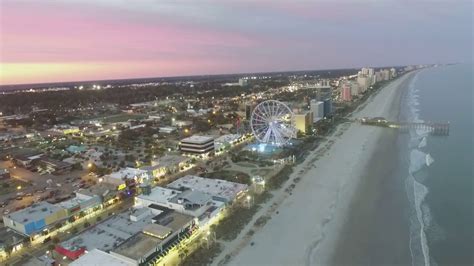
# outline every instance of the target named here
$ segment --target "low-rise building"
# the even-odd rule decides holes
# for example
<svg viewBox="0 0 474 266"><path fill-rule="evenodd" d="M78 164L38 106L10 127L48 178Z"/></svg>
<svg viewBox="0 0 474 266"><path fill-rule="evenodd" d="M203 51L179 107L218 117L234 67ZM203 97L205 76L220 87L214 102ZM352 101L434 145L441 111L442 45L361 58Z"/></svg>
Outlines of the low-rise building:
<svg viewBox="0 0 474 266"><path fill-rule="evenodd" d="M88 188L82 188L75 191L76 197L83 198L90 198L99 197L99 198L101 202L104 206L112 204L114 200L118 198L118 192L115 185L110 184L102 182Z"/></svg>
<svg viewBox="0 0 474 266"><path fill-rule="evenodd" d="M119 170L103 177L104 181L104 182L115 185L116 186L120 188L123 187L126 183L127 180L132 180L136 182L134 183L142 183L150 177L147 171L135 168L128 167Z"/></svg>
<svg viewBox="0 0 474 266"><path fill-rule="evenodd" d="M241 139L242 135L238 134L226 134L228 135L223 135L215 139L214 142L215 150L217 151L222 149L222 150L230 147L234 144Z"/></svg>
<svg viewBox="0 0 474 266"><path fill-rule="evenodd" d="M177 131L177 128L175 127L170 127L166 126L164 127L160 127L159 129L159 133L169 134L173 133Z"/></svg>
<svg viewBox="0 0 474 266"><path fill-rule="evenodd" d="M152 161L151 166L146 166L139 169L146 171L150 177L158 178L167 174L172 174L178 172L181 168L185 168L190 163L191 159L187 157L179 155L166 155L156 160Z"/></svg>
<svg viewBox="0 0 474 266"><path fill-rule="evenodd" d="M248 185L228 181L224 180L216 179L205 178L197 176L188 175L174 181L166 187L177 190L194 190L203 192L212 196L213 200L220 201L225 203L230 202L244 193L248 189Z"/></svg>
<svg viewBox="0 0 474 266"><path fill-rule="evenodd" d="M29 239L22 234L19 233L7 227L0 227L0 258L5 257L9 254L13 253L21 249L25 243L29 243Z"/></svg>
<svg viewBox="0 0 474 266"><path fill-rule="evenodd" d="M184 239L190 236L195 228L195 221L193 217L188 215L168 210L154 217L154 223L149 224L143 228L143 230L118 246L110 252L110 254L135 265L146 265L151 262L153 262L164 256L174 247Z"/></svg>
<svg viewBox="0 0 474 266"><path fill-rule="evenodd" d="M140 195L135 198L135 208L142 208L146 207L150 208L154 213L156 209L160 210L160 208L156 208L156 205L174 210L178 212L193 216L194 217L198 217L205 213L212 207L217 205L213 201L211 196L203 192L190 190L181 191L173 189L158 187L152 189L150 194L144 194Z"/></svg>
<svg viewBox="0 0 474 266"><path fill-rule="evenodd" d="M63 161L59 161L48 158L42 157L39 162L39 165L44 167L46 171L52 173L57 174L64 173L68 171L72 170L72 164Z"/></svg>
<svg viewBox="0 0 474 266"><path fill-rule="evenodd" d="M3 216L4 225L16 231L28 236L33 236L39 233L44 230L51 228L54 224L67 218L67 211L59 206L51 204L47 202L40 202L32 205L24 209Z"/></svg>
<svg viewBox="0 0 474 266"><path fill-rule="evenodd" d="M82 212L86 214L92 212L94 208L98 207L100 206L102 202L100 197L96 195L92 196L90 196L79 193L80 194L76 194L76 197L61 202L56 204L58 206L66 210L67 212L67 216L73 216L78 214Z"/></svg>
<svg viewBox="0 0 474 266"><path fill-rule="evenodd" d="M94 249L81 256L76 260L69 264L69 266L89 266L93 265L112 266L132 266L136 264L131 263L118 257L98 249Z"/></svg>
<svg viewBox="0 0 474 266"><path fill-rule="evenodd" d="M63 242L56 246L55 251L60 254L72 260L75 260L88 251L99 249L107 252L114 249L134 235L142 231L144 227L152 222L153 215L150 211L146 216L138 216L141 218L136 220L136 209L134 209L114 216L84 231L78 235L68 240Z"/></svg>
<svg viewBox="0 0 474 266"><path fill-rule="evenodd" d="M179 145L180 149L183 154L191 154L198 155L207 154L213 151L214 151L214 138L209 136L202 136L194 135L192 136L181 140L181 141Z"/></svg>
<svg viewBox="0 0 474 266"><path fill-rule="evenodd" d="M0 179L9 179L10 177L10 173L8 169L6 169L0 168Z"/></svg>

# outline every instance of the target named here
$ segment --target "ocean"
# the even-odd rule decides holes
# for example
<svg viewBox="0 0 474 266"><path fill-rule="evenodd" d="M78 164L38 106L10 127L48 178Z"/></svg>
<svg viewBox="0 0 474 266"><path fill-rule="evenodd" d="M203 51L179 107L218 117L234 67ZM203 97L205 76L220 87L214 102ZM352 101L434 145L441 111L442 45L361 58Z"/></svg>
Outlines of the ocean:
<svg viewBox="0 0 474 266"><path fill-rule="evenodd" d="M474 222L473 213L474 205L473 182L474 178L473 169L474 158L473 153L473 66L468 64L460 64L423 69L417 73L411 82L401 102L400 120L418 122L426 121L450 123L450 136L431 136L421 130L413 130L408 134L400 135L401 141L407 148L400 150L400 157L407 174L403 176L409 204L410 232L410 249L413 265L474 265L473 255L474 245Z"/></svg>

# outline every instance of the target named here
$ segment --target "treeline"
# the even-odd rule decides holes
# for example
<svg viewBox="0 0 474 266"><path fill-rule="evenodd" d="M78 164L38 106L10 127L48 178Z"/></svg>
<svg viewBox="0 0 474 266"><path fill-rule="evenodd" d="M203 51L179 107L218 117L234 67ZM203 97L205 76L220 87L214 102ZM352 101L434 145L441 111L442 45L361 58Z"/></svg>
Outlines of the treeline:
<svg viewBox="0 0 474 266"><path fill-rule="evenodd" d="M53 111L70 109L71 108L92 106L98 104L113 104L126 105L128 104L161 99L174 94L181 94L185 96L194 95L198 95L201 97L231 97L252 91L258 88L259 91L274 87L288 84L288 80L282 80L263 82L258 86L238 87L240 86L227 87L223 87L218 83L204 83L196 85L192 88L188 86L169 85L149 86L137 88L131 87L122 87L110 88L99 90L83 90L73 89L65 91L28 92L0 95L0 111L5 115L24 113L32 110L32 107L42 108L46 108Z"/></svg>

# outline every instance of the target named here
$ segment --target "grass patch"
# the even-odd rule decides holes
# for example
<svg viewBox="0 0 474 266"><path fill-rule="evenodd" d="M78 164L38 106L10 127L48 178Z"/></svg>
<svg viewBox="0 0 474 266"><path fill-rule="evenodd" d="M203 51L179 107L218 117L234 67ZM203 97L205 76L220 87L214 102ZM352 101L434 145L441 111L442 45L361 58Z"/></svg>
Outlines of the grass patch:
<svg viewBox="0 0 474 266"><path fill-rule="evenodd" d="M269 189L273 190L281 188L284 183L288 180L290 176L293 172L293 167L290 165L285 165L277 174L272 177L267 181L268 187Z"/></svg>
<svg viewBox="0 0 474 266"><path fill-rule="evenodd" d="M224 218L217 224L212 228L216 233L217 238L228 241L235 239L241 231L251 220L254 214L260 209L260 205L265 202L271 197L271 193L265 192L259 195L254 195L253 205L249 209L247 206L239 204L235 204L229 208L228 213L225 218Z"/></svg>
<svg viewBox="0 0 474 266"><path fill-rule="evenodd" d="M202 243L202 245L196 249L191 253L189 255L185 253L180 253L180 258L182 258L180 265L210 265L212 262L213 258L217 256L222 251L222 247L220 243L217 242L213 242L208 248L206 243Z"/></svg>
<svg viewBox="0 0 474 266"><path fill-rule="evenodd" d="M213 179L220 179L228 181L240 183L250 185L251 183L251 179L249 175L245 173L237 171L229 170L220 170L222 171L217 171L203 174L203 177Z"/></svg>

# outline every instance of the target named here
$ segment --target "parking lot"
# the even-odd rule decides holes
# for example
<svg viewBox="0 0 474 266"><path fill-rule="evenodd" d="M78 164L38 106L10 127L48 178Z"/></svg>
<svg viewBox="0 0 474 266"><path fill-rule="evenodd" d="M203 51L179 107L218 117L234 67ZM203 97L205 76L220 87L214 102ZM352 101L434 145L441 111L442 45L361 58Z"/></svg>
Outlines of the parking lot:
<svg viewBox="0 0 474 266"><path fill-rule="evenodd" d="M69 173L59 175L47 174L42 175L39 173L30 171L23 168L14 166L10 161L0 161L0 168L4 168L10 171L11 178L6 180L1 180L0 185L2 193L0 193L0 214L6 214L21 209L41 200L52 200L62 198L69 196L76 190L81 187L89 185L92 180L87 174L86 170L78 171L73 171Z"/></svg>

